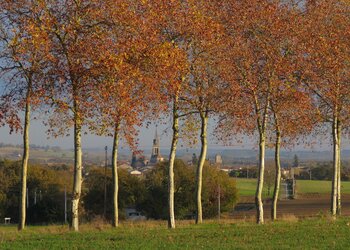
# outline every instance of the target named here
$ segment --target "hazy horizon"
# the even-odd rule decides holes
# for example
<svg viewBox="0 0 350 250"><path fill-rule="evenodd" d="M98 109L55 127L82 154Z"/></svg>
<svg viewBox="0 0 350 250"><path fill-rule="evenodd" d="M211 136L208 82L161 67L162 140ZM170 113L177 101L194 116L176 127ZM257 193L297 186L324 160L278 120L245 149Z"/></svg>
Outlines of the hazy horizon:
<svg viewBox="0 0 350 250"><path fill-rule="evenodd" d="M38 120L34 120L31 122L30 133L30 144L33 144L43 146L58 146L64 149L72 149L74 144L72 135L65 137L49 137L46 132L46 127ZM210 134L209 140L209 149L246 149L257 150L257 142L252 138L244 138L242 142L239 143L232 141L232 145L227 146L222 143L217 143L217 141L212 134L213 126L211 126L209 134ZM88 134L82 136L82 146L86 149L102 148L112 145L112 137L99 136ZM152 142L155 134L157 121L154 121L151 125L142 127L139 134L139 149L143 150L152 149ZM305 144L299 144L292 148L287 148L286 151L317 151L332 150L330 140L324 137L315 139L315 142L312 147ZM157 124L158 135L160 136L160 146L164 149L169 149L171 144L171 126L170 122L167 124ZM0 128L0 143L11 144L22 144L22 135L19 133L15 133L9 134L10 129L6 126ZM194 147L190 147L184 142L181 139L178 146L179 149L186 148L195 150L199 148L199 143ZM348 139L344 138L343 143L343 149L350 149ZM128 148L127 144L123 142L121 145L122 148Z"/></svg>

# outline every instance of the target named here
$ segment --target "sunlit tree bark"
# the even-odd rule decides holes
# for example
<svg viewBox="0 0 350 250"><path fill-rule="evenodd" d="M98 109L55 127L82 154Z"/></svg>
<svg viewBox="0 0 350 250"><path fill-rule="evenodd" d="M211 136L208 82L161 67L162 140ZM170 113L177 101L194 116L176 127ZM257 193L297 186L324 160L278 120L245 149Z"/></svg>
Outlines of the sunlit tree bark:
<svg viewBox="0 0 350 250"><path fill-rule="evenodd" d="M201 127L201 150L197 168L196 173L196 205L197 209L196 218L196 224L201 224L203 220L202 207L202 189L203 171L203 167L206 159L208 143L207 144L207 139L208 117L208 112L206 111L200 111Z"/></svg>

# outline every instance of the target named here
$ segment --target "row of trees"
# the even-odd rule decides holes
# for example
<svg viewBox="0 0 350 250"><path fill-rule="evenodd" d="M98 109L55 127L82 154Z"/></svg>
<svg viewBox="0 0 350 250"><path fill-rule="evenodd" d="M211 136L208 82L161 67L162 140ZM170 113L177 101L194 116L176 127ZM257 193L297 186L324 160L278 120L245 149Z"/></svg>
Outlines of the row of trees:
<svg viewBox="0 0 350 250"><path fill-rule="evenodd" d="M245 1L206 1L196 0L178 1L80 0L44 1L15 1L3 0L1 4L1 56L2 93L0 119L2 124L8 124L12 130L23 129L24 150L22 169L22 204L20 230L25 226L25 198L27 165L29 154L29 127L31 109L43 113L50 135L67 135L73 128L75 156L71 228L78 230L78 212L82 179L82 151L81 139L83 128L95 134L113 136L113 176L114 226L118 226L118 176L117 167L118 143L121 138L125 139L133 148L136 144L137 127L150 117L169 115L172 119L173 131L168 170L168 204L169 228L175 228L174 203L174 162L181 128L186 127L186 132L199 128L201 151L196 172L196 223L202 223L202 178L207 149L207 132L209 118L217 121L216 135L223 140L238 138L242 134L258 138L259 156L257 189L256 193L257 223L264 223L262 195L265 161L265 147L274 145L276 172L272 216L275 220L280 178L280 147L292 145L313 132L321 133L326 122L332 124L333 152L332 215L340 214L340 137L347 127L349 111L349 22L349 1L322 0L298 1L259 0Z"/></svg>
<svg viewBox="0 0 350 250"><path fill-rule="evenodd" d="M70 219L69 207L70 201L69 196L72 184L72 177L73 167L64 166L41 166L31 163L28 171L27 200L26 204L28 217L27 222L33 224L66 223L66 219ZM130 175L126 169L119 169L120 188L119 193L119 203L120 219L125 219L125 208L135 207L150 219L166 219L168 215L167 206L167 178L166 163L163 163L141 176ZM113 217L113 203L107 202L106 211L104 215L104 181L107 185L107 199L112 201L113 193L112 173L109 168L106 174L102 168L87 165L84 170L89 174L85 177L79 216L82 221L92 221L104 216L111 221ZM237 191L234 180L218 169L212 167L207 164L204 168L203 182L205 183L203 191L204 214L205 218L212 218L218 216L218 201L220 198L220 213L231 211L237 199ZM20 165L20 161L0 160L0 176L2 180L0 184L0 217L10 217L13 222L19 222L19 215ZM176 160L175 164L176 188L175 196L176 202L175 212L178 219L189 219L193 217L195 210L194 184L195 174L194 167L185 165L181 160ZM217 191L220 184L220 192Z"/></svg>
<svg viewBox="0 0 350 250"><path fill-rule="evenodd" d="M68 172L66 166L57 166L51 169L46 166L31 165L28 172L27 199L26 205L28 216L28 222L33 224L44 223L51 223L64 222L65 213L64 212L65 208L64 203L65 189L68 193L72 186L71 177L71 168ZM19 222L19 213L20 189L21 185L20 181L21 167L21 161L16 161L0 160L0 176L1 180L0 187L0 218L10 217L13 222ZM60 179L56 177L60 175Z"/></svg>

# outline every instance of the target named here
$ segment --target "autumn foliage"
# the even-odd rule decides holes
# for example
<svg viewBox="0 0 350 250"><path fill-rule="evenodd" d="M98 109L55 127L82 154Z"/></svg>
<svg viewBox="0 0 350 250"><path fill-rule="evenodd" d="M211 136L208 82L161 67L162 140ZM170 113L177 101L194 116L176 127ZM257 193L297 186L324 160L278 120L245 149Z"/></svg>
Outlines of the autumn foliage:
<svg viewBox="0 0 350 250"><path fill-rule="evenodd" d="M65 136L74 133L74 180L72 196L72 229L79 230L79 205L83 180L82 135L88 133L113 137L113 183L114 215L113 226L118 226L118 142L123 139L133 150L137 150L137 138L140 128L145 122L170 116L172 120L172 140L168 169L168 184L169 228L175 228L174 201L174 165L178 140L186 129L181 129L182 125L192 125L191 130L200 129L201 153L197 169L196 185L197 223L202 222L202 172L207 152L207 133L209 124L214 124L217 138L227 142L246 136L255 139L259 150L259 171L256 195L257 223L264 223L263 201L261 195L264 179L265 149L272 146L275 150L275 162L276 168L274 205L271 212L272 218L276 220L276 214L280 175L280 150L284 147L291 147L321 133L331 132L334 155L333 163L332 210L333 215L340 214L341 202L340 166L341 160L341 140L349 125L350 80L350 14L349 1L324 0L295 2L272 0L231 1L173 0L138 1L122 0L5 1L0 2L0 126L8 125L12 131L24 131L23 188L26 180L26 165L29 155L29 137L30 111L34 111L34 115L42 114L49 134L55 136Z"/></svg>

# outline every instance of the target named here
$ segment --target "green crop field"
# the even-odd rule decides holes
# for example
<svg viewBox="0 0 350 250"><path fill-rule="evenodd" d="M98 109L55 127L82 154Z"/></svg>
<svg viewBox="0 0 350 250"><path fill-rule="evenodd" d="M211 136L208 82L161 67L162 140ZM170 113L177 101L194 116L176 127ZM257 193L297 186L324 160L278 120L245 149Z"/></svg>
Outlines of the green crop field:
<svg viewBox="0 0 350 250"><path fill-rule="evenodd" d="M256 191L257 181L256 179L252 179L236 178L236 182L239 195L240 196L254 196ZM268 192L266 185L264 185L263 192L263 196L267 196ZM270 191L272 192L272 187Z"/></svg>
<svg viewBox="0 0 350 250"><path fill-rule="evenodd" d="M325 219L319 219L296 221L281 221L274 223L268 223L264 225L257 225L251 222L239 222L223 221L219 223L208 222L199 226L191 225L182 225L174 230L167 230L165 221L160 223L147 222L142 224L124 225L115 230L110 228L104 229L94 226L84 227L79 233L69 232L66 226L29 227L23 232L18 233L15 227L0 227L0 249L291 249L350 249L349 230L349 218L343 218L336 221Z"/></svg>
<svg viewBox="0 0 350 250"><path fill-rule="evenodd" d="M297 187L296 188L298 194L331 194L331 181L308 180L297 180L296 183ZM238 191L240 196L253 196L255 195L257 179L251 179L237 178L236 180ZM341 186L343 194L350 194L350 181L343 181ZM265 183L263 193L264 196L267 196L267 188Z"/></svg>
<svg viewBox="0 0 350 250"><path fill-rule="evenodd" d="M331 193L331 181L305 180L297 180L297 192L302 194L309 193L329 194ZM341 184L341 189L343 194L350 194L350 182L348 181L343 181Z"/></svg>

